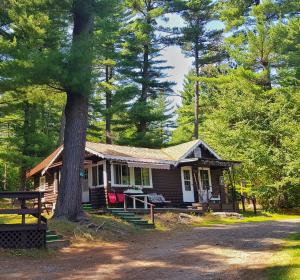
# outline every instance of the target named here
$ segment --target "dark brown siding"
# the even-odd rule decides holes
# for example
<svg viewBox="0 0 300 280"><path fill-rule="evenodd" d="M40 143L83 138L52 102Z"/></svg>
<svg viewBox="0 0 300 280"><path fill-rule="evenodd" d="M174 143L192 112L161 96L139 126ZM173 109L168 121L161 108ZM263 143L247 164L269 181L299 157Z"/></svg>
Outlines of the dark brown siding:
<svg viewBox="0 0 300 280"><path fill-rule="evenodd" d="M153 169L152 171L153 189L144 189L144 192L148 193L155 192L164 196L166 200L168 200L175 204L181 204L183 201L183 197L181 183L181 176L180 169L176 168L178 169L167 170L163 170Z"/></svg>
<svg viewBox="0 0 300 280"><path fill-rule="evenodd" d="M166 200L170 201L174 204L179 204L183 203L183 200L181 184L181 177L180 168L178 169L166 170L152 169L153 188L144 188L143 191L145 193L153 193L162 194ZM122 192L129 187L111 187L109 183L109 190L111 189L116 192ZM108 164L108 179L110 182L110 169Z"/></svg>
<svg viewBox="0 0 300 280"><path fill-rule="evenodd" d="M105 189L103 188L90 188L90 202L92 205L92 207L96 209L97 208L105 207L106 205L105 193Z"/></svg>

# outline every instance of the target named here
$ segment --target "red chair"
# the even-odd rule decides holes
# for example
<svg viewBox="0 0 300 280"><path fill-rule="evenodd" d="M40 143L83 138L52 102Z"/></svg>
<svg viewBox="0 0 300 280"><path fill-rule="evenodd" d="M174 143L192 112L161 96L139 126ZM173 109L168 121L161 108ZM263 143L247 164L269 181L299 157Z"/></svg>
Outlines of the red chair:
<svg viewBox="0 0 300 280"><path fill-rule="evenodd" d="M109 192L108 195L108 200L109 204L116 204L117 202L117 197L115 193Z"/></svg>
<svg viewBox="0 0 300 280"><path fill-rule="evenodd" d="M123 193L117 193L117 199L118 203L124 203L124 197L125 197Z"/></svg>

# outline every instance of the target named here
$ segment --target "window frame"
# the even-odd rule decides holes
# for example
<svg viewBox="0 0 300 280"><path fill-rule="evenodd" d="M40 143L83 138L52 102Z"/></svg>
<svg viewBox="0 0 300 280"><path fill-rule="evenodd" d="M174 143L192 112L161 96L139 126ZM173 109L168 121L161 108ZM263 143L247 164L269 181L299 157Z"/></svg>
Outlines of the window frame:
<svg viewBox="0 0 300 280"><path fill-rule="evenodd" d="M138 167L142 169L145 168L149 169L149 177L150 185L148 186L140 185L136 185L135 182L135 177L134 168L136 167L130 167L129 168L127 164L121 163L111 163L111 186L114 187L127 187L133 186L145 188L153 188L152 172L152 168L144 167ZM114 177L115 171L115 166L117 165L123 165L127 166L128 168L129 170L129 184L117 184L115 181L115 175ZM122 177L121 180L122 182Z"/></svg>
<svg viewBox="0 0 300 280"><path fill-rule="evenodd" d="M147 167L133 167L129 169L132 169L134 186L136 186L146 188L153 188L152 175L152 169ZM142 176L142 169L148 169L149 171L149 185L143 185L143 184L141 185L135 184L135 168L140 168L141 170L141 183L143 179Z"/></svg>
<svg viewBox="0 0 300 280"><path fill-rule="evenodd" d="M46 176L40 176L39 179L39 191L46 191ZM44 179L43 188L42 187L42 183L41 182L43 178L43 181Z"/></svg>
<svg viewBox="0 0 300 280"><path fill-rule="evenodd" d="M201 182L201 170L207 170L208 172L208 177L210 190L212 190L211 172L211 169L208 167L199 167L198 170L198 177L201 190L204 190L202 184L200 184Z"/></svg>
<svg viewBox="0 0 300 280"><path fill-rule="evenodd" d="M88 182L89 188L95 188L104 187L105 181L105 166L104 161L100 161L96 163L89 166L88 171ZM102 165L103 167L102 175L103 181L103 183L101 184L99 184L99 166ZM93 185L93 167L96 167L96 173L97 171L96 180L97 184L95 185Z"/></svg>

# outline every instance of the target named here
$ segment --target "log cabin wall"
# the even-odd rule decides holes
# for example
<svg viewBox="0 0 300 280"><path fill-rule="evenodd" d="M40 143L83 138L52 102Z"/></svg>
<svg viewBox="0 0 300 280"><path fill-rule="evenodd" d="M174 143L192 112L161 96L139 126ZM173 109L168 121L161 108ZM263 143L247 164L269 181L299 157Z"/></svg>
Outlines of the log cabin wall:
<svg viewBox="0 0 300 280"><path fill-rule="evenodd" d="M143 191L145 193L153 193L162 194L165 198L165 199L170 201L175 204L179 204L183 203L183 197L181 183L181 172L179 167L175 169L168 170L156 169L152 169L152 178L153 188L144 188ZM126 187L111 186L111 173L110 164L107 164L108 168L108 191L111 190L119 193L129 188Z"/></svg>
<svg viewBox="0 0 300 280"><path fill-rule="evenodd" d="M106 207L106 192L105 188L101 187L102 188L96 187L98 188L90 188L89 191L90 199L90 203L94 209Z"/></svg>
<svg viewBox="0 0 300 280"><path fill-rule="evenodd" d="M52 203L52 204L56 203L57 197L57 191L59 187L59 169L57 168L52 168L45 173L45 189L44 202L47 203ZM39 174L34 177L34 189L39 190L40 184L40 177L42 177L41 174ZM56 179L57 189L54 188L54 182L55 172L56 174Z"/></svg>

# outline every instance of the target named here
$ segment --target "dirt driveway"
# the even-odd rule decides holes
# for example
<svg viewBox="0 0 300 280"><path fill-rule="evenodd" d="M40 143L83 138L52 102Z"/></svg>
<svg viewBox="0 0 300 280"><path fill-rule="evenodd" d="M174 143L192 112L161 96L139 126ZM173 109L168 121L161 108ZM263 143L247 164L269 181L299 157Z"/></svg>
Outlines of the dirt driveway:
<svg viewBox="0 0 300 280"><path fill-rule="evenodd" d="M250 223L211 227L207 228L194 228L189 230L164 233L150 233L134 239L130 239L126 242L112 244L108 243L93 242L77 244L63 250L56 255L44 260L9 258L0 257L0 279L34 279L38 280L47 279L98 279L113 280L120 279L133 280L164 279L185 280L216 279L229 280L240 279L244 280L249 279L253 280L264 279L264 269L269 266L270 258L279 245L282 239L291 233L300 231L300 219L294 220L259 223Z"/></svg>

